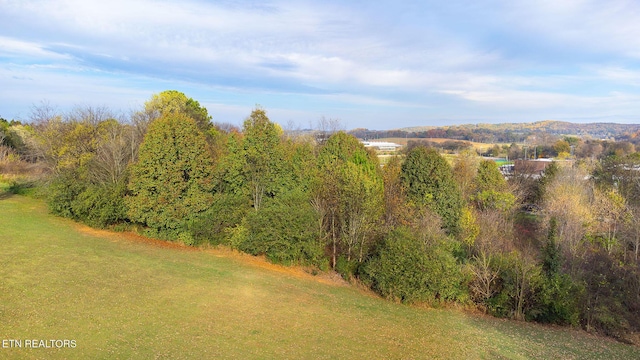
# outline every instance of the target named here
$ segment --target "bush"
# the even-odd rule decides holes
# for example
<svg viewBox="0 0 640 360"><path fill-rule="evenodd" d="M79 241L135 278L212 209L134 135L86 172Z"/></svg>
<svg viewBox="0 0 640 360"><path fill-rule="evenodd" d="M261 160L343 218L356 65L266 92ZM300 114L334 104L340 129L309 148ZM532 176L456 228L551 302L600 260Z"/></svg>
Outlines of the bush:
<svg viewBox="0 0 640 360"><path fill-rule="evenodd" d="M319 240L318 216L310 204L305 193L294 191L284 195L282 199L275 199L266 203L259 211L252 211L247 214L247 236L238 248L243 251L255 255L264 254L271 261L286 264L296 264L321 265L323 254L323 247Z"/></svg>
<svg viewBox="0 0 640 360"><path fill-rule="evenodd" d="M497 291L494 296L487 300L488 309L494 316L515 318L517 320L524 320L531 317L530 310L535 306L535 297L538 293L540 289L542 280L541 271L541 266L537 265L533 260L515 251L507 254L497 254L495 260L492 264L493 268L499 271L499 277L497 281Z"/></svg>
<svg viewBox="0 0 640 360"><path fill-rule="evenodd" d="M358 267L359 264L357 260L353 259L349 261L344 255L342 255L337 257L335 269L336 273L337 272L341 275L343 279L348 280L355 274L357 273Z"/></svg>
<svg viewBox="0 0 640 360"><path fill-rule="evenodd" d="M40 196L39 192L40 188L38 187L36 182L30 181L16 181L10 185L9 190L12 194L36 197Z"/></svg>
<svg viewBox="0 0 640 360"><path fill-rule="evenodd" d="M188 246L192 246L196 245L195 239L194 238L190 232L184 231L185 232L180 232L177 237L179 241Z"/></svg>
<svg viewBox="0 0 640 360"><path fill-rule="evenodd" d="M229 231L241 222L251 208L251 206L248 198L240 195L219 193L214 196L213 204L208 210L203 213L198 215L189 225L189 229L196 243L209 243L214 245L223 244L230 244Z"/></svg>
<svg viewBox="0 0 640 360"><path fill-rule="evenodd" d="M538 294L536 304L527 312L527 317L537 322L550 323L561 325L577 325L579 321L580 311L579 302L585 290L577 284L575 284L569 276L565 274L559 274L554 276L544 278Z"/></svg>
<svg viewBox="0 0 640 360"><path fill-rule="evenodd" d="M56 215L68 218L77 219L73 204L79 194L83 192L87 187L78 179L78 173L74 171L68 171L57 176L48 186L48 191L47 202L50 212Z"/></svg>
<svg viewBox="0 0 640 360"><path fill-rule="evenodd" d="M102 228L122 222L128 221L127 212L127 207L124 198L126 191L126 186L124 181L122 181L114 184L94 185L90 185L74 199L71 204L73 212L76 218L91 226Z"/></svg>
<svg viewBox="0 0 640 360"><path fill-rule="evenodd" d="M442 242L434 245L427 245L420 241L407 228L401 228L393 231L385 238L375 254L364 267L364 275L365 281L371 284L372 289L384 297L408 303L421 302L435 303L441 301L465 301L467 297L466 279L458 263L446 243Z"/></svg>
<svg viewBox="0 0 640 360"><path fill-rule="evenodd" d="M582 280L585 287L585 294L582 305L582 318L583 326L588 330L594 330L620 339L628 331L637 331L640 324L640 300L638 295L640 286L640 271L637 264L625 265L612 258L604 251L600 249L595 249L588 253L582 265Z"/></svg>

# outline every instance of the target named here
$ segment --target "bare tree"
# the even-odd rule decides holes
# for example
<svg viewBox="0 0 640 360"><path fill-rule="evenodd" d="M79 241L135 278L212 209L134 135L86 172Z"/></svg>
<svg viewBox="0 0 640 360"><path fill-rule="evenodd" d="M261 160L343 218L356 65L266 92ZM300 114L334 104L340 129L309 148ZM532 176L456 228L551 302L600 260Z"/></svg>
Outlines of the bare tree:
<svg viewBox="0 0 640 360"><path fill-rule="evenodd" d="M133 140L132 136L131 127L121 124L113 119L100 124L100 135L94 157L90 167L90 174L93 181L100 183L116 183L121 180L124 176L127 166L132 159L132 152L129 151Z"/></svg>
<svg viewBox="0 0 640 360"><path fill-rule="evenodd" d="M473 181L477 172L479 161L477 154L472 150L463 150L456 158L453 168L454 177L465 199L469 199L473 191Z"/></svg>
<svg viewBox="0 0 640 360"><path fill-rule="evenodd" d="M115 118L115 117L111 110L104 106L98 107L85 106L81 106L77 105L65 116L65 120L69 122L80 122L89 124L95 127L102 122L106 121L106 120Z"/></svg>
<svg viewBox="0 0 640 360"><path fill-rule="evenodd" d="M42 123L46 123L60 116L55 107L53 107L47 100L42 100L39 105L33 104L30 109L31 111L29 121L31 124L36 126Z"/></svg>
<svg viewBox="0 0 640 360"><path fill-rule="evenodd" d="M226 122L215 122L214 125L217 129L226 133L236 132L240 132L241 130L239 126Z"/></svg>
<svg viewBox="0 0 640 360"><path fill-rule="evenodd" d="M469 264L469 269L472 275L472 279L469 285L472 295L477 302L484 302L493 296L496 292L496 281L499 277L501 266L500 262L495 261L495 255L484 243L476 248L476 254L472 256L473 262Z"/></svg>
<svg viewBox="0 0 640 360"><path fill-rule="evenodd" d="M128 129L130 133L130 155L131 161L135 162L137 159L138 153L137 155L138 149L144 138L147 132L147 129L150 123L159 117L159 112L151 110L152 111L135 111L130 114L130 125Z"/></svg>
<svg viewBox="0 0 640 360"><path fill-rule="evenodd" d="M323 116L318 121L316 128L316 141L320 144L324 144L329 137L333 134L339 131L344 130L344 127L339 119L328 119Z"/></svg>

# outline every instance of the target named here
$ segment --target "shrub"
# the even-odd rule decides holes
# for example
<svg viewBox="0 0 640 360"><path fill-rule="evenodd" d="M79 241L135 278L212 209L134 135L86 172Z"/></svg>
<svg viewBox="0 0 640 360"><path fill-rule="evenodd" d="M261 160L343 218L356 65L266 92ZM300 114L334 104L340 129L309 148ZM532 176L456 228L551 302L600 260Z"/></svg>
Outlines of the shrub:
<svg viewBox="0 0 640 360"><path fill-rule="evenodd" d="M639 298L640 278L640 271L637 264L625 265L613 259L604 251L600 249L595 249L588 253L582 265L582 280L585 287L585 295L582 299L582 318L583 326L588 330L595 330L614 337L621 338L627 331L637 331L640 324L640 302Z"/></svg>
<svg viewBox="0 0 640 360"><path fill-rule="evenodd" d="M579 321L580 310L579 306L579 302L583 295L584 288L573 282L571 278L565 274L558 274L553 276L544 278L538 294L536 304L528 312L527 317L538 322L559 324L560 325L577 325Z"/></svg>
<svg viewBox="0 0 640 360"><path fill-rule="evenodd" d="M338 257L336 262L335 271L341 275L343 279L348 280L355 274L357 274L358 267L359 263L356 259L348 260L346 256L342 255Z"/></svg>
<svg viewBox="0 0 640 360"><path fill-rule="evenodd" d="M47 202L50 212L56 215L68 218L77 219L77 217L74 211L73 203L80 193L81 193L87 188L78 178L78 174L74 171L69 171L61 174L54 178L48 187Z"/></svg>
<svg viewBox="0 0 640 360"><path fill-rule="evenodd" d="M409 229L401 228L393 231L385 238L375 254L365 266L364 271L365 280L370 283L373 289L384 297L409 303L417 302L462 301L467 299L466 279L458 263L445 242L431 245L427 245L416 238Z"/></svg>
<svg viewBox="0 0 640 360"><path fill-rule="evenodd" d="M196 245L195 239L194 238L190 232L185 231L178 233L178 240L184 244L190 246Z"/></svg>
<svg viewBox="0 0 640 360"><path fill-rule="evenodd" d="M496 294L487 300L488 308L494 316L515 318L517 320L525 320L525 318L530 317L530 311L535 304L535 297L539 290L542 282L541 267L531 259L515 251L507 254L497 254L495 260L492 264L499 273L499 278L496 282L498 285Z"/></svg>
<svg viewBox="0 0 640 360"><path fill-rule="evenodd" d="M310 204L305 194L297 190L286 194L280 199L275 199L266 203L264 207L257 211L252 211L247 215L248 233L243 242L239 244L239 249L254 255L265 254L270 261L286 264L305 264L320 265L323 253L323 247L319 240L318 216Z"/></svg>
<svg viewBox="0 0 640 360"><path fill-rule="evenodd" d="M190 232L196 243L209 243L214 245L223 244L229 244L229 231L241 222L251 208L249 198L244 196L230 193L219 193L214 196L212 206L206 211L198 215L189 225Z"/></svg>
<svg viewBox="0 0 640 360"><path fill-rule="evenodd" d="M114 184L92 185L88 186L83 192L81 192L71 204L73 212L76 218L91 226L103 228L107 226L128 221L127 208L124 199L126 188L125 182L123 181Z"/></svg>

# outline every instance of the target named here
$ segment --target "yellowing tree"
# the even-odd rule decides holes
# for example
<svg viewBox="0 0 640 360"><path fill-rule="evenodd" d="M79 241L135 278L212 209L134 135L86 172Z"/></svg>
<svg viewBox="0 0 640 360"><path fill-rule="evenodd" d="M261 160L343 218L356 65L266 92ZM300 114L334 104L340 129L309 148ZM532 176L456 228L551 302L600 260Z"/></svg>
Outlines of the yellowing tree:
<svg viewBox="0 0 640 360"><path fill-rule="evenodd" d="M564 246L575 256L580 248L582 240L587 233L589 227L593 222L593 214L590 202L591 190L591 186L586 179L587 173L579 168L561 168L550 184L547 185L543 203L546 217L545 221L548 225L550 218L555 218L557 222L557 232L561 246Z"/></svg>
<svg viewBox="0 0 640 360"><path fill-rule="evenodd" d="M193 119L199 128L203 131L208 131L211 126L211 118L206 108L200 106L199 102L192 98L188 98L184 93L174 90L166 90L152 96L145 104L145 112L152 114L152 113L157 112L156 116L165 116L171 114L183 114Z"/></svg>
<svg viewBox="0 0 640 360"><path fill-rule="evenodd" d="M600 237L602 245L610 256L614 249L618 244L618 236L623 224L631 220L631 215L628 211L627 205L625 199L614 189L603 190L595 189L593 198L594 202L592 208L594 209L596 220L594 229Z"/></svg>
<svg viewBox="0 0 640 360"><path fill-rule="evenodd" d="M474 189L474 179L477 173L479 160L477 154L471 150L464 150L458 154L453 167L454 179L460 188L462 195L465 200L468 200Z"/></svg>

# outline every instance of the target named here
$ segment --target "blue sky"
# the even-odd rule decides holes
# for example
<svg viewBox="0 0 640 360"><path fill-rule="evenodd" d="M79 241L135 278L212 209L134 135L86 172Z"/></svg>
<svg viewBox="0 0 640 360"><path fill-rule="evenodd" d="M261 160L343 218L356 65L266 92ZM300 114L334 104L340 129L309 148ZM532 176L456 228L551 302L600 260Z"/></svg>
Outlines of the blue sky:
<svg viewBox="0 0 640 360"><path fill-rule="evenodd" d="M58 0L54 1L0 0L0 117L28 120L33 106L45 101L63 111L76 106L104 106L125 113L138 109L154 93L169 89L179 90L206 106L215 121L239 124L258 103L265 108L273 121L307 128L322 118L339 119L346 128L388 129L411 126L473 123L526 122L551 119L578 122L601 122L640 123L640 2L633 0L584 1L578 0L496 1L303 1L246 1Z"/></svg>

